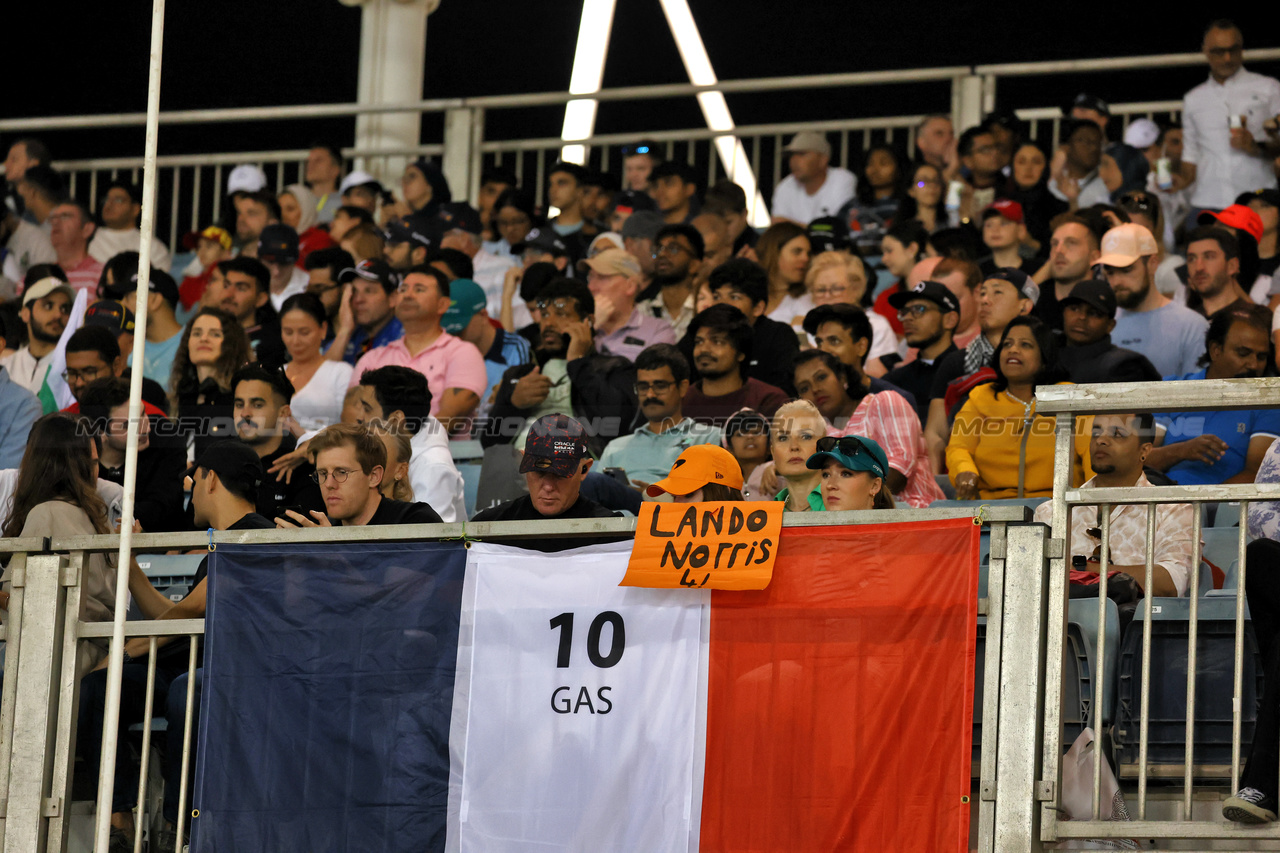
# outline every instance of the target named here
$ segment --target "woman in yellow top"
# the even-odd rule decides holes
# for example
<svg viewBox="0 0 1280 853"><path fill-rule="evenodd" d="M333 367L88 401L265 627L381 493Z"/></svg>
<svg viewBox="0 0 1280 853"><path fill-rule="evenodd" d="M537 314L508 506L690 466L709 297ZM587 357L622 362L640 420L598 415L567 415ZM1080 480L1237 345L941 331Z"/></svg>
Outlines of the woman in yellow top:
<svg viewBox="0 0 1280 853"><path fill-rule="evenodd" d="M1055 446L1054 418L1035 414L1035 390L1038 385L1063 384L1067 374L1058 357L1058 345L1050 328L1037 318L1029 315L1016 318L1006 327L992 360L997 377L994 382L976 387L956 418L946 452L947 467L959 500L1041 497L1052 496ZM1089 417L1077 425L1071 485L1078 486L1093 474L1088 465Z"/></svg>

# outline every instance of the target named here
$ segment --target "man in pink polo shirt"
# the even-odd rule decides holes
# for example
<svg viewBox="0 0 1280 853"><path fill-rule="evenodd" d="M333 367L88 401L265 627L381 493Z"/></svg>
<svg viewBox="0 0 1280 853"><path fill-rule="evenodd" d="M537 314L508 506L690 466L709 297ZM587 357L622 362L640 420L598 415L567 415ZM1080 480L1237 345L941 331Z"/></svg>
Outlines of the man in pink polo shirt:
<svg viewBox="0 0 1280 853"><path fill-rule="evenodd" d="M404 366L417 370L426 376L432 396L431 411L452 435L469 434L471 419L487 386L487 375L482 355L475 346L443 331L440 320L450 305L448 278L429 266L415 266L405 274L399 288L395 313L404 330L403 338L368 352L358 360L349 385L356 386L365 371L390 365Z"/></svg>

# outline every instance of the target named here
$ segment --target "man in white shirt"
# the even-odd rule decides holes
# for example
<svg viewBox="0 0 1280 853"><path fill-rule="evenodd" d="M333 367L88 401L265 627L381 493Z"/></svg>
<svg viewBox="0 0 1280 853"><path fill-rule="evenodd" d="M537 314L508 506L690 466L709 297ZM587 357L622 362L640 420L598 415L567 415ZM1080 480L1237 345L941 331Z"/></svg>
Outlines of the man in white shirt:
<svg viewBox="0 0 1280 853"><path fill-rule="evenodd" d="M38 164L26 169L22 178L17 180L15 189L25 208L24 214L20 216L6 210L5 230L8 234L6 245L8 252L4 259L3 274L12 281L22 281L30 267L42 263L55 263L58 257L50 239L51 226L49 215L63 198L65 190L61 178L49 166Z"/></svg>
<svg viewBox="0 0 1280 853"><path fill-rule="evenodd" d="M88 249L89 255L103 265L112 257L122 251L140 251L141 233L137 225L141 210L141 195L137 186L125 180L116 180L110 184L103 199L100 214L102 225L94 233ZM151 266L169 272L172 261L169 251L161 241L153 236L151 244Z"/></svg>
<svg viewBox="0 0 1280 853"><path fill-rule="evenodd" d="M804 225L815 219L835 215L847 201L855 195L856 177L849 170L829 166L831 148L824 134L810 131L796 134L784 150L789 156L790 174L777 185L772 197L773 222L792 221Z"/></svg>
<svg viewBox="0 0 1280 853"><path fill-rule="evenodd" d="M28 330L28 344L0 362L15 383L38 395L46 375L55 350L67 323L75 293L70 285L58 278L50 276L33 283L24 292L20 315Z"/></svg>
<svg viewBox="0 0 1280 853"><path fill-rule="evenodd" d="M1242 66L1243 38L1241 31L1229 20L1215 20L1205 31L1203 49L1210 66L1210 78L1187 93L1183 103L1184 148L1180 176L1183 185L1194 183L1191 199L1192 211L1226 208L1240 193L1277 186L1271 160L1280 152L1280 139L1264 130L1264 123L1280 114L1280 81L1245 70Z"/></svg>

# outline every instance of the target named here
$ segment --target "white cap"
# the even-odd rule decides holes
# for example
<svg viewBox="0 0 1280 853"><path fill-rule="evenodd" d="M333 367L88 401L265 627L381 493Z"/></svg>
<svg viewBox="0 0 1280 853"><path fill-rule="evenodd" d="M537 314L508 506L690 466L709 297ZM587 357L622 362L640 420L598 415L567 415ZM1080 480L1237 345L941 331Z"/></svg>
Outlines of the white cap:
<svg viewBox="0 0 1280 853"><path fill-rule="evenodd" d="M593 256L609 248L625 249L624 241L620 233L610 231L599 233L596 237L592 239L589 248L589 255ZM603 240L604 245L601 244Z"/></svg>
<svg viewBox="0 0 1280 853"><path fill-rule="evenodd" d="M243 164L234 168L229 175L227 187L228 194L233 194L237 192L256 192L263 189L268 183L264 172L259 166L248 164Z"/></svg>
<svg viewBox="0 0 1280 853"><path fill-rule="evenodd" d="M372 175L364 171L356 170L347 175L342 181L339 188L339 194L343 194L352 187L358 186L369 183L380 183Z"/></svg>
<svg viewBox="0 0 1280 853"><path fill-rule="evenodd" d="M1124 133L1124 143L1140 150L1148 148L1156 143L1160 134L1160 129L1153 120L1145 118L1139 118L1130 123Z"/></svg>

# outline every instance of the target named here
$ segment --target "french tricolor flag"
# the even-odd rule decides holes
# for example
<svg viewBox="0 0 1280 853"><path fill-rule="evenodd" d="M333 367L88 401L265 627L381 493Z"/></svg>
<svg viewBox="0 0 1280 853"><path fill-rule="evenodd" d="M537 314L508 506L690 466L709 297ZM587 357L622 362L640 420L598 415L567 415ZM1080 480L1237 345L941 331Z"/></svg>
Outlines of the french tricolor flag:
<svg viewBox="0 0 1280 853"><path fill-rule="evenodd" d="M771 584L759 593L622 587L630 542L545 554L497 544L448 542L277 547L221 545L212 556L192 851L462 851L480 853L728 851L958 851L967 850L979 527L961 519L897 524L784 529Z"/></svg>

